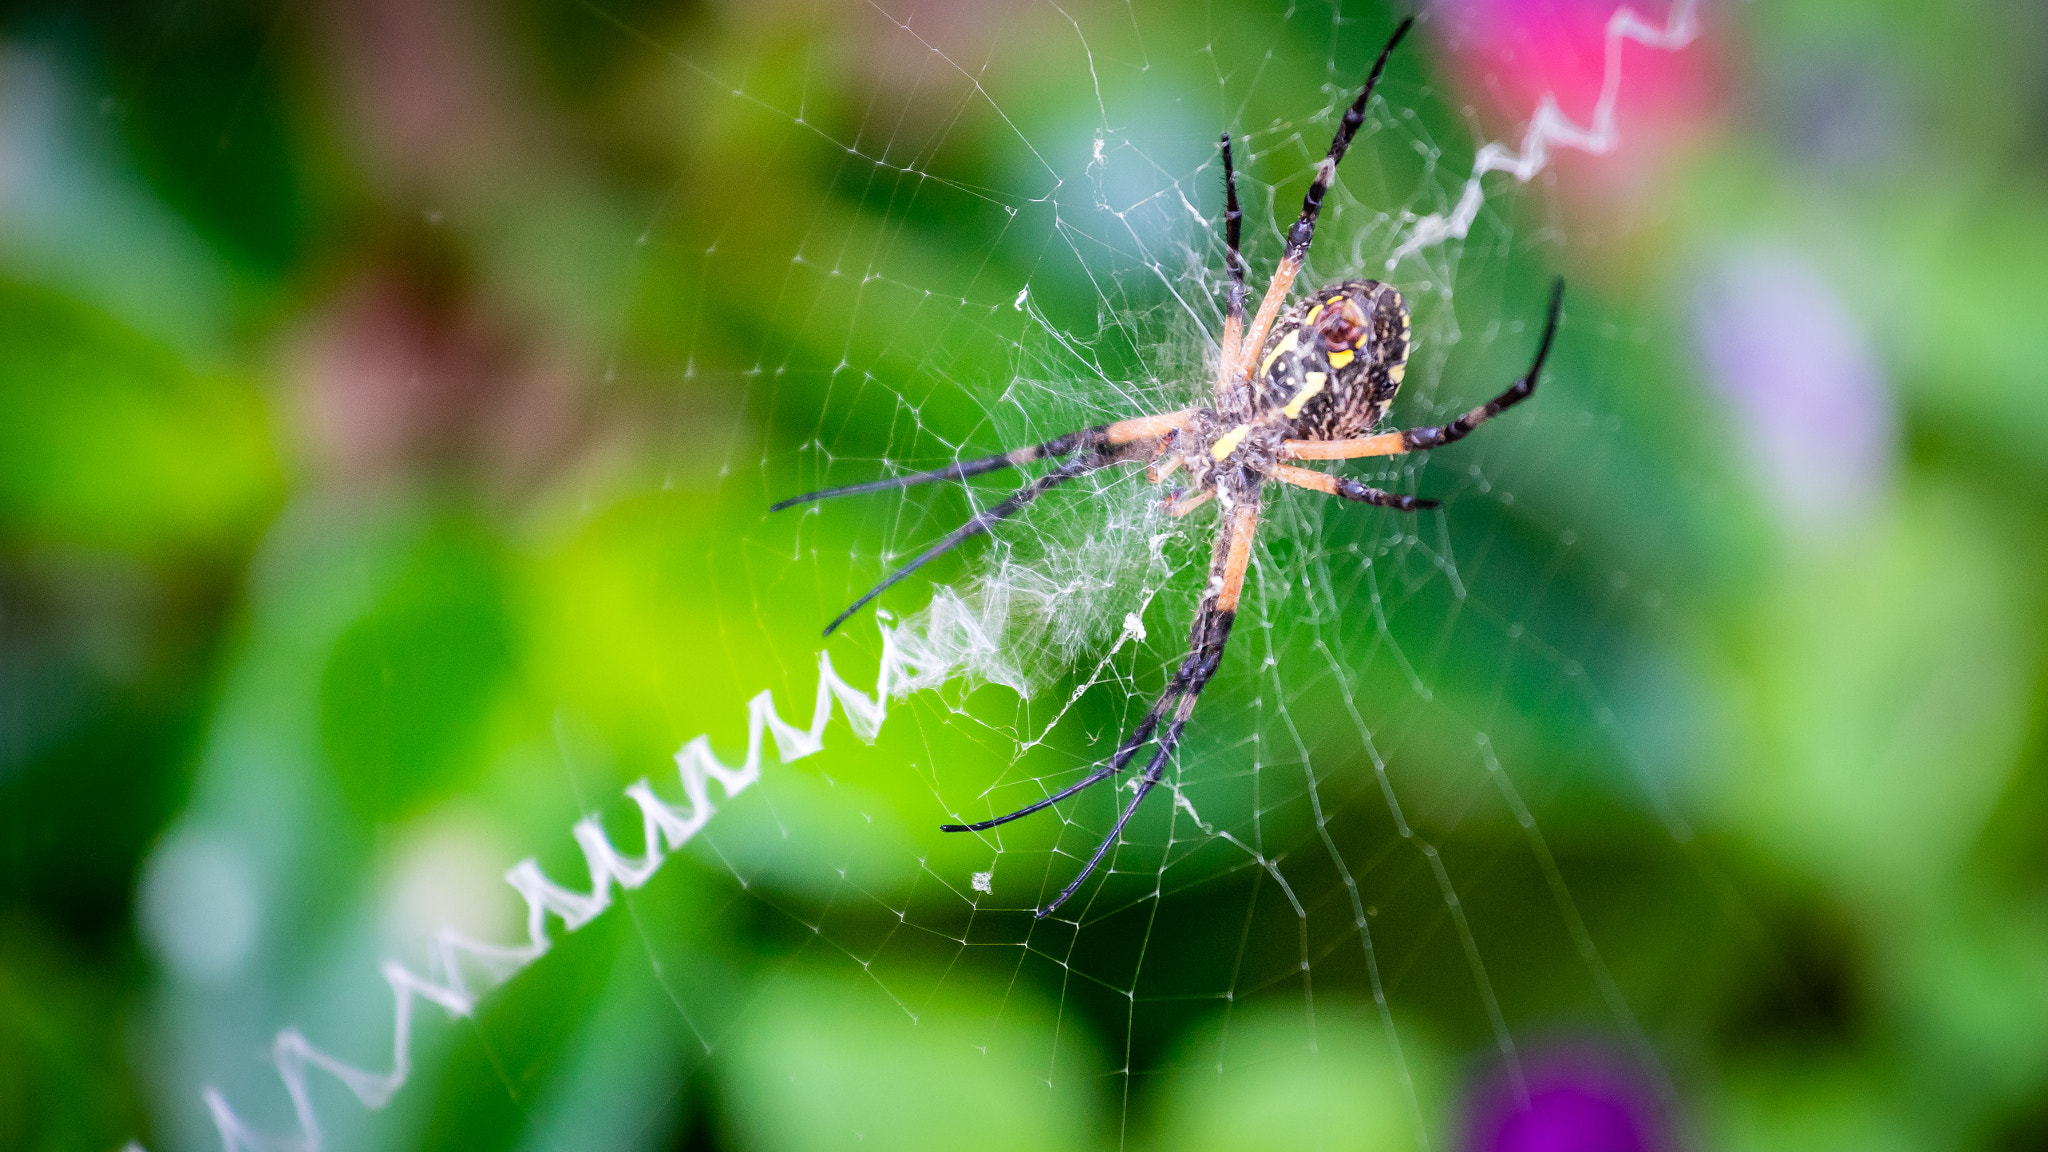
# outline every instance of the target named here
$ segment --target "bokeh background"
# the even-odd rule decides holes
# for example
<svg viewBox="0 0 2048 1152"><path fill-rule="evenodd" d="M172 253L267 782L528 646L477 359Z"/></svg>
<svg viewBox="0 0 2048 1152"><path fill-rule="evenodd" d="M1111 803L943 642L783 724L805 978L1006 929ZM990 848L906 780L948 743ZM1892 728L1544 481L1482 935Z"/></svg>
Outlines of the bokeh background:
<svg viewBox="0 0 2048 1152"><path fill-rule="evenodd" d="M1024 802L1115 737L1173 655L1192 572L1148 608L1149 644L1044 688L1073 713L961 685L900 700L872 748L835 719L818 756L778 765L650 880L457 1019L419 1003L407 1083L376 1113L316 1071L306 1097L330 1147L1867 1149L2048 1148L2048 819L2041 639L2048 594L2048 11L2030 2L1708 4L1682 52L1628 51L1615 153L1564 156L1528 187L1498 176L1471 239L1401 268L1439 350L1396 415L1418 421L1488 394L1517 369L1548 276L1574 285L1547 391L1462 460L1393 474L1451 505L1412 537L1388 518L1285 517L1261 571L1312 586L1243 635L1181 759L1201 815L1278 865L1157 811L1074 922L1030 920L1107 824L1106 800L995 842L939 837L934 823ZM519 941L525 911L500 877L528 855L569 888L585 885L570 825L591 813L630 851L638 818L619 794L701 731L732 761L756 691L807 716L822 619L966 506L956 491L769 520L771 497L977 449L1111 408L1117 380L1156 397L1201 376L1167 282L1215 285L1213 131L1249 136L1252 258L1261 267L1341 100L1395 17L1371 4L762 3L138 0L0 5L0 1147L218 1147L202 1088L217 1087L251 1129L289 1137L300 1122L266 1055L282 1027L361 1067L392 1068L388 957L422 970L434 930ZM1451 0L1426 7L1336 200L1318 271L1374 274L1409 213L1440 208L1486 138L1515 138L1545 92L1581 118L1599 96L1608 0ZM872 682L876 633L859 622L830 651L850 683ZM973 551L884 601L901 614L977 570Z"/></svg>

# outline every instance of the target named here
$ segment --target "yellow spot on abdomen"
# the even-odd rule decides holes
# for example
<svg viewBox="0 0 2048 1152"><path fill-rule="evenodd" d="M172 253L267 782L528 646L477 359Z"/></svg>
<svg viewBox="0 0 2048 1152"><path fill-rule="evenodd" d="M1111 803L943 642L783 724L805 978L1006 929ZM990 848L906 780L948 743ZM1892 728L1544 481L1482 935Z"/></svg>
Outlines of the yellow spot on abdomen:
<svg viewBox="0 0 2048 1152"><path fill-rule="evenodd" d="M1290 332L1281 340L1265 358L1259 367L1258 376L1263 377L1267 375L1275 361L1284 353L1292 350L1296 347L1298 332Z"/></svg>
<svg viewBox="0 0 2048 1152"><path fill-rule="evenodd" d="M1328 359L1332 368L1342 368L1349 365L1355 359L1355 352L1350 349L1339 349L1330 353Z"/></svg>
<svg viewBox="0 0 2048 1152"><path fill-rule="evenodd" d="M1299 416L1306 403L1324 390L1328 378L1326 373L1318 372L1305 373L1302 387L1283 409L1284 414L1291 419Z"/></svg>
<svg viewBox="0 0 2048 1152"><path fill-rule="evenodd" d="M1226 458L1240 445L1250 432L1250 425L1239 425L1219 438L1211 448L1212 459L1220 462Z"/></svg>

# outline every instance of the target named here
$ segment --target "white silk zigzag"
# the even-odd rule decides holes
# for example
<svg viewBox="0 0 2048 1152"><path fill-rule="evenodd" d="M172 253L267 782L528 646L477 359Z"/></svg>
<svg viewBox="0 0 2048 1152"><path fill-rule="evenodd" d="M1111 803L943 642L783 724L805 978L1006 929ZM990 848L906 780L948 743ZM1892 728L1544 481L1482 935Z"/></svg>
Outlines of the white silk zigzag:
<svg viewBox="0 0 2048 1152"><path fill-rule="evenodd" d="M1589 126L1581 126L1565 115L1552 92L1545 93L1523 136L1519 152L1500 142L1489 142L1480 149L1456 205L1449 214L1433 213L1416 220L1408 237L1386 261L1389 272L1405 257L1449 239L1466 238L1484 201L1482 177L1491 172L1508 172L1523 184L1548 167L1552 146L1567 147L1595 155L1607 155L1620 144L1616 115L1622 72L1622 48L1625 40L1672 53L1690 44L1699 34L1695 0L1676 0L1662 28L1652 24L1625 5L1616 9L1606 24L1603 84Z"/></svg>
<svg viewBox="0 0 2048 1152"><path fill-rule="evenodd" d="M551 915L572 933L610 908L614 888L636 890L653 877L667 856L687 844L717 812L708 789L715 780L729 800L759 780L764 747L771 736L781 763L788 764L821 751L835 701L855 736L870 744L879 734L890 699L928 678L933 657L917 635L900 635L882 615L882 652L872 698L837 676L828 653L819 653L817 686L809 728L798 728L781 719L767 690L748 700L748 747L739 766L726 766L713 752L708 734L691 739L673 756L686 806L678 807L659 798L645 777L624 790L642 814L642 846L638 855L622 855L608 839L597 816L587 815L571 829L590 874L589 892L574 891L552 882L531 857L511 867L505 878L527 904L527 941L512 945L487 945L445 928L429 941L426 976L390 960L380 970L395 999L391 1070L361 1069L319 1049L295 1028L285 1028L274 1039L270 1054L293 1108L300 1132L282 1137L255 1130L236 1113L220 1091L210 1086L201 1093L226 1152L320 1152L325 1138L308 1090L308 1071L322 1071L346 1087L367 1109L382 1109L407 1082L411 1072L411 1033L415 1002L425 999L453 1017L468 1018L484 995L547 953L553 944L546 921Z"/></svg>

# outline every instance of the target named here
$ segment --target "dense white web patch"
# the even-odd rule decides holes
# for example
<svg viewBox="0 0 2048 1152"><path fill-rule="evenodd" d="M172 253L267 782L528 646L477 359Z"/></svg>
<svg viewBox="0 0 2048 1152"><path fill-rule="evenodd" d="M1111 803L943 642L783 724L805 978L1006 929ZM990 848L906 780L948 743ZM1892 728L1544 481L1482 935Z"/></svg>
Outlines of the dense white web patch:
<svg viewBox="0 0 2048 1152"><path fill-rule="evenodd" d="M674 63L733 101L845 152L839 179L878 226L832 223L823 204L802 216L774 306L838 338L838 362L821 376L766 336L744 380L749 408L772 412L804 376L825 395L815 434L798 450L770 443L731 474L773 485L864 480L985 454L1091 424L1202 401L1221 318L1220 172L1209 142L1225 127L1237 138L1255 300L1310 170L1385 30L1362 18L1293 12L1274 30L1200 44L1216 90L1182 102L1186 64L1164 62L1173 36L1122 7L1108 16L1054 7L1066 44L1028 63L1068 74L1080 118L1018 110L997 76L1027 66L993 43L964 56L921 18L874 7L857 32L888 57L850 138L815 116L806 95L792 105L677 52ZM1560 920L1618 1027L1657 1065L1484 718L1455 715L1442 682L1487 677L1442 666L1458 627L1507 638L1611 726L1578 654L1526 629L1527 608L1479 593L1447 513L1409 518L1286 495L1271 505L1224 682L1207 695L1150 824L1141 821L1059 921L1003 943L1069 968L1088 925L1231 876L1269 883L1297 926L1301 996L1313 1019L1317 970L1361 967L1419 1130L1422 1110L1403 1054L1412 1032L1390 1008L1375 885L1421 883L1432 891L1501 1064L1522 1092L1519 1045L1467 907L1472 880L1455 873L1437 839L1494 795L1526 838ZM614 805L639 816L640 842L621 849L592 815L572 826L588 883L553 879L531 858L505 876L527 909L524 942L492 945L446 930L428 943L425 975L392 961L381 972L395 1006L389 1071L359 1069L288 1027L271 1049L299 1130L286 1138L260 1132L210 1087L204 1101L225 1148L321 1148L325 1139L307 1076L325 1072L368 1108L382 1108L412 1075L412 1012L421 1000L468 1018L484 994L547 955L557 937L597 920L772 770L826 752L835 723L873 743L896 702L920 694L938 702L899 720L1006 748L1009 772L973 784L931 762L909 765L944 814L974 820L1052 793L1108 750L1148 704L1180 650L1207 553L1208 517L1168 518L1141 478L1121 469L1085 479L975 544L955 578L906 583L886 598L873 691L847 684L822 651L807 725L785 721L766 690L747 703L745 754L728 764L719 716L677 753L673 779L635 782ZM1509 297L1492 278L1519 243L1507 212L1485 219L1486 243L1460 247L1481 224L1491 171L1531 180L1557 146L1604 154L1617 148L1623 41L1676 50L1697 35L1693 0L1679 0L1661 27L1622 7L1607 24L1605 84L1584 126L1546 96L1516 148L1434 139L1416 105L1442 98L1398 65L1333 188L1304 285L1352 276L1443 245L1421 277L1397 283L1415 304L1417 352L1397 416L1417 424L1497 393L1535 337L1540 300ZM986 863L937 876L950 907L884 891L860 894L958 950L987 946L959 927L962 913L1023 913L1078 868L1108 821L1097 796L1029 818L1061 826L1051 852L1006 848L1006 834L985 834ZM1380 470L1376 483L1509 506L1530 456L1487 445L1531 426L1599 427L1603 414L1542 397L1538 415L1498 422L1453 461L1408 460ZM923 509L959 505L957 485L867 496L845 586L856 593L947 528ZM922 267L904 195L952 195L996 220L983 271L964 284ZM938 158L950 134L991 117L1017 167L996 184L958 176ZM814 571L828 598L841 594L821 535L841 509L804 513L787 566ZM1399 771L1401 757L1448 740L1474 753L1470 779L1423 783ZM1366 800L1418 869L1407 877L1350 843ZM848 408L891 429L879 452L839 442ZM1470 147L1475 159L1450 208L1433 174ZM832 940L903 1008L874 950ZM1264 971L1210 993L1224 1004L1277 986ZM1468 333L1455 305L1472 283L1492 320ZM966 344L998 346L1001 370L959 365ZM1295 72L1304 40L1321 42L1320 75ZM1015 718L989 719L989 689L1018 698ZM735 242L729 227L710 237L707 267ZM1676 836L1685 831L1652 782L1652 803ZM1249 945L1219 930L1213 947L1247 957ZM1072 733L1085 703L1109 726ZM968 500L984 508L1008 489L978 485ZM1442 615L1432 627L1395 622L1416 611ZM1139 1002L1135 975L1110 990ZM1567 527L1548 543L1561 555L1573 544ZM619 24L624 33L659 44L655 31Z"/></svg>

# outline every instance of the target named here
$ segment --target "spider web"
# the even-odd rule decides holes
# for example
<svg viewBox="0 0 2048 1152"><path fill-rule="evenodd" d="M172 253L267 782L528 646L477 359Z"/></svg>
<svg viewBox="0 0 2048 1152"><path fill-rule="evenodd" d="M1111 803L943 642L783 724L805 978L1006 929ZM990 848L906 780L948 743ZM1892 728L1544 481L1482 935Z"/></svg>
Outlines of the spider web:
<svg viewBox="0 0 2048 1152"><path fill-rule="evenodd" d="M892 590L827 641L816 630L863 589L1011 489L1001 475L763 513L773 498L977 457L1083 426L1202 401L1212 375L1221 304L1219 129L1235 138L1255 297L1339 116L1395 18L1376 8L1164 11L1137 4L1005 6L986 13L887 2L672 22L588 4L578 20L621 41L689 158L617 259L614 376L666 395L657 471L563 514L553 561L576 599L550 610L556 666L511 725L526 732L465 810L392 849L391 877L356 913L373 918L421 875L449 928L404 939L351 934L257 1012L206 1006L187 1026L208 1092L190 1143L433 1144L478 1108L535 1145L655 1144L692 1128L742 1143L904 1146L963 1127L1015 1145L1199 1143L1346 1130L1370 1148L1455 1144L1460 1098L1498 1089L1526 1103L1556 1050L1599 1046L1667 1110L1676 1100L1667 1029L1683 1028L1683 994L1648 985L1650 929L1709 902L1672 777L1685 756L1630 719L1657 660L1637 639L1679 574L1646 567L1671 511L1633 491L1648 466L1630 450L1669 399L1642 370L1647 337L1579 287L1538 397L1442 454L1344 466L1366 482L1446 502L1417 517L1287 490L1271 493L1234 639L1161 786L1073 901L1043 921L1032 914L1076 873L1131 796L1126 779L984 834L943 836L936 825L1006 813L1077 780L1136 724L1183 653L1215 519L1169 517L1136 469L1086 476ZM1501 390L1528 363L1550 274L1571 263L1572 232L1528 181L1555 147L1612 152L1620 39L1677 49L1693 34L1686 6L1608 33L1609 81L1595 110L1462 105L1441 63L1481 6L1432 9L1394 62L1327 203L1303 284L1384 276L1410 299L1416 348L1395 420L1439 422ZM462 887L448 878L510 847L508 888ZM239 1055L265 1042L286 1086Z"/></svg>

